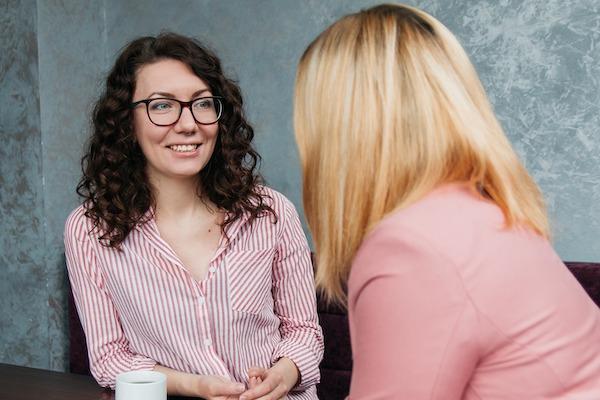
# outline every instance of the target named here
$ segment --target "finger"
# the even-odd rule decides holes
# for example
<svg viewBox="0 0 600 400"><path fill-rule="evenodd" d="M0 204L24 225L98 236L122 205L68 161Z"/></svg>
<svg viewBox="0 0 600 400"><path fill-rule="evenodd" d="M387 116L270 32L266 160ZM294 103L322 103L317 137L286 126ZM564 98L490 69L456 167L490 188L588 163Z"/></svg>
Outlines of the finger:
<svg viewBox="0 0 600 400"><path fill-rule="evenodd" d="M248 374L249 376L262 377L267 371L267 369L266 368L256 367L251 367L250 369L249 367Z"/></svg>
<svg viewBox="0 0 600 400"><path fill-rule="evenodd" d="M288 392L286 388L282 385L278 385L273 391L264 396L260 397L255 400L277 400L284 399L286 395Z"/></svg>
<svg viewBox="0 0 600 400"><path fill-rule="evenodd" d="M223 396L234 395L238 395L244 392L246 388L243 384L236 382L225 382L217 381L210 384L209 392L214 395Z"/></svg>
<svg viewBox="0 0 600 400"><path fill-rule="evenodd" d="M246 391L241 395L239 400L251 400L256 399L262 396L264 396L272 392L278 385L274 381L267 378L255 387Z"/></svg>
<svg viewBox="0 0 600 400"><path fill-rule="evenodd" d="M252 376L249 379L249 389L252 389L257 386L260 382L259 383L259 378Z"/></svg>

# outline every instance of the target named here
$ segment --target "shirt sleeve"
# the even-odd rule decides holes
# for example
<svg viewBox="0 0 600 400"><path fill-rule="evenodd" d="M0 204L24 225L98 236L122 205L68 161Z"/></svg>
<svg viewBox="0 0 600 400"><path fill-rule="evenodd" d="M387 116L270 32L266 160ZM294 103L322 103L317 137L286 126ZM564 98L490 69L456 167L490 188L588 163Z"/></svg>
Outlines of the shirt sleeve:
<svg viewBox="0 0 600 400"><path fill-rule="evenodd" d="M295 363L300 373L299 383L293 390L304 390L317 384L320 379L319 364L323 356L323 338L322 331L318 323L313 267L310 257L310 251L295 208L289 201L285 200L284 205L284 212L279 217L282 228L282 232L273 266L273 292L275 303L275 311L281 322L279 329L282 337L281 341L276 347L272 357L273 362L282 357L287 357Z"/></svg>
<svg viewBox="0 0 600 400"><path fill-rule="evenodd" d="M66 261L70 281L76 306L86 337L91 373L101 386L114 388L116 377L119 373L135 370L152 370L156 364L154 360L139 354L135 354L130 351L128 342L123 332L117 312L105 286L105 281L98 266L89 231L91 225L83 214L83 210L79 208L69 216L66 223L64 237Z"/></svg>
<svg viewBox="0 0 600 400"><path fill-rule="evenodd" d="M430 247L424 240L420 240L406 231L400 232L389 231L376 231L363 243L354 261L349 282L349 313L354 364L349 399L440 399L448 400L461 399L478 361L478 342L475 335L477 318L475 310L467 295L457 271L450 261Z"/></svg>

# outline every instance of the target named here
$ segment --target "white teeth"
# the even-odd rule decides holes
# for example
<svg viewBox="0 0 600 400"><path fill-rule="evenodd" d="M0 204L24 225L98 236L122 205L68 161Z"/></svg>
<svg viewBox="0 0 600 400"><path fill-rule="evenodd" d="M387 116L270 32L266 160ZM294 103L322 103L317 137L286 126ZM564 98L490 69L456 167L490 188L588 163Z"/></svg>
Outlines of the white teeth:
<svg viewBox="0 0 600 400"><path fill-rule="evenodd" d="M169 148L175 151L180 152L191 152L196 150L199 145L195 144L192 144L188 145L175 145L169 146Z"/></svg>

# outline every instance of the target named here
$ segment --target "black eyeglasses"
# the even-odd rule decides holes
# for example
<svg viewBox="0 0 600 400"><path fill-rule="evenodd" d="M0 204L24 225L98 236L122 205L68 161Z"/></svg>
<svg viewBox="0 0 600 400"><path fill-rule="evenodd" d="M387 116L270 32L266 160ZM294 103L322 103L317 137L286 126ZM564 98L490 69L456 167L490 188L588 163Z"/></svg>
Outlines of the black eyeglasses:
<svg viewBox="0 0 600 400"><path fill-rule="evenodd" d="M131 108L135 108L140 104L145 104L148 117L152 123L158 126L169 126L177 123L181 116L184 107L189 108L196 123L204 125L210 125L215 123L220 119L223 109L222 97L218 96L212 96L208 97L200 97L187 102L182 101L170 98L156 98L140 100L131 104Z"/></svg>

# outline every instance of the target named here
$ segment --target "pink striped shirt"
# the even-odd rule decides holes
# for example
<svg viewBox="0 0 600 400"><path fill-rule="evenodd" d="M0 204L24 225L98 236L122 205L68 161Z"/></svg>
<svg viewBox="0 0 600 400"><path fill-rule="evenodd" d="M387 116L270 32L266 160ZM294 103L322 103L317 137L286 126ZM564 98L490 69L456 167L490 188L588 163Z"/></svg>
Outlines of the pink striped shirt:
<svg viewBox="0 0 600 400"><path fill-rule="evenodd" d="M323 352L323 337L318 323L312 267L309 250L295 207L280 193L264 188L273 200L267 200L280 219L275 225L270 217L258 218L250 225L247 214L229 226L226 231L229 241L222 238L205 278L199 282L194 279L171 248L161 237L153 219L133 229L124 242L120 251L102 246L81 206L73 211L65 223L65 245L68 271L77 308L86 334L91 372L100 385L114 388L116 375L124 371L153 369L157 363L176 370L203 375L219 375L247 384L247 370L252 366L270 367L280 357L287 357L297 364L301 378L299 385L288 395L288 399L317 399L315 386L319 381L319 365Z"/></svg>

